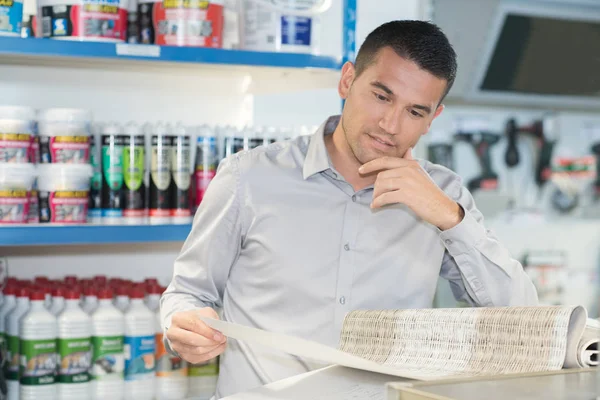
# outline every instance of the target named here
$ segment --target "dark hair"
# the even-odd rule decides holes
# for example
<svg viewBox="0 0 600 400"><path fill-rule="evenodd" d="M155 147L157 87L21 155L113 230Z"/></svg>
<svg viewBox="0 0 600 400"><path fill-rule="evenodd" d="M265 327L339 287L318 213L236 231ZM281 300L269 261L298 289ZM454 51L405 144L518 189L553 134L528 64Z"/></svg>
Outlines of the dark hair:
<svg viewBox="0 0 600 400"><path fill-rule="evenodd" d="M414 20L390 21L380 26L369 34L360 48L355 61L356 78L375 61L378 54L382 48L389 47L398 55L417 64L422 69L441 79L445 79L447 83L446 89L440 101L447 95L455 80L457 68L456 54L445 35L438 26L429 22Z"/></svg>

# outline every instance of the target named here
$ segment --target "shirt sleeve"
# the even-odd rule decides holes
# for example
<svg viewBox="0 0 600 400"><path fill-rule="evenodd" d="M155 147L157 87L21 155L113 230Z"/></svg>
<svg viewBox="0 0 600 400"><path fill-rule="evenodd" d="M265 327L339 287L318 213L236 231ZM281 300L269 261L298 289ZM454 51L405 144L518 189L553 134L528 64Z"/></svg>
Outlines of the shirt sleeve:
<svg viewBox="0 0 600 400"><path fill-rule="evenodd" d="M171 282L161 298L161 322L164 333L169 328L173 314L178 312L205 307L221 307L225 286L230 269L239 255L241 244L241 238L239 161L235 156L222 161L214 178L210 183L194 218L191 230L174 264L174 270ZM170 349L166 340L165 345Z"/></svg>
<svg viewBox="0 0 600 400"><path fill-rule="evenodd" d="M445 231L440 231L440 237L446 249L441 268L440 276L448 280L453 293L456 299L465 301L474 306L529 306L538 305L538 299L536 290L531 280L524 271L520 262L512 258L508 251L492 233L484 227L482 214L476 207L473 197L458 179L454 183L455 191L454 200L464 209L464 218L458 225Z"/></svg>

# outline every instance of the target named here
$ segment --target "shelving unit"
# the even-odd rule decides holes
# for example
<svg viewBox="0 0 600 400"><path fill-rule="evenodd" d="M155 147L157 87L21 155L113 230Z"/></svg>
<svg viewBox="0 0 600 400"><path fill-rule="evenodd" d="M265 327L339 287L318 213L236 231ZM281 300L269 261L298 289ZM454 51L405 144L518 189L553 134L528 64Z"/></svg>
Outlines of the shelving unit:
<svg viewBox="0 0 600 400"><path fill-rule="evenodd" d="M187 237L191 228L191 224L173 225L118 225L112 226L87 224L89 225L61 225L57 226L49 225L26 225L0 228L0 246L29 246L62 245L105 244L115 244L184 241Z"/></svg>
<svg viewBox="0 0 600 400"><path fill-rule="evenodd" d="M0 64L19 76L13 76L13 81L21 85L33 85L32 78L38 79L40 71L47 67L54 72L53 79L60 79L62 83L72 74L81 79L81 71L88 70L95 83L101 72L115 71L111 77L124 71L141 72L154 72L171 76L201 76L206 81L208 77L223 78L214 85L229 84L227 87L207 87L199 94L221 110L238 107L227 111L234 117L240 117L240 107L246 107L245 95L286 92L319 88L335 88L338 84L340 69L344 62L354 58L356 30L356 0L342 0L342 57L336 57L305 54L277 53L201 48L145 45L133 45L122 43L84 42L29 38L0 37ZM26 246L139 243L184 241L192 225L166 225L114 226L92 225L67 226L32 225L30 226L0 227L0 247ZM38 93L37 88L20 98L28 98L29 94L47 99L56 93L43 84L44 92ZM233 103L226 103L219 97L215 100L208 95L219 90L235 99ZM145 90L137 79L135 85L118 88L124 92L130 90ZM106 96L87 103L107 105L111 105ZM69 82L63 93L79 89L76 83ZM104 81L99 78L94 90L104 90ZM12 98L17 97L14 92L6 94ZM181 86L181 91L185 92L188 87ZM243 83L232 90L238 81ZM181 104L190 104L181 99ZM121 74L119 79L126 79Z"/></svg>

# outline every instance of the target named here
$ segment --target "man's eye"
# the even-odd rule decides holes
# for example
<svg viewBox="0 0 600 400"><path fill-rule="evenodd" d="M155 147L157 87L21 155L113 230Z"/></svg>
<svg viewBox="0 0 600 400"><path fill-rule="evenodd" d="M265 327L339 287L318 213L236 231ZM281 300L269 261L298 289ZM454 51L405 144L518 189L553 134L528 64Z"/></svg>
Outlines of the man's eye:
<svg viewBox="0 0 600 400"><path fill-rule="evenodd" d="M421 118L423 117L423 115L414 110L412 110L410 111L413 116Z"/></svg>
<svg viewBox="0 0 600 400"><path fill-rule="evenodd" d="M388 100L388 98L384 96L374 92L374 96L378 99L376 100L387 102Z"/></svg>

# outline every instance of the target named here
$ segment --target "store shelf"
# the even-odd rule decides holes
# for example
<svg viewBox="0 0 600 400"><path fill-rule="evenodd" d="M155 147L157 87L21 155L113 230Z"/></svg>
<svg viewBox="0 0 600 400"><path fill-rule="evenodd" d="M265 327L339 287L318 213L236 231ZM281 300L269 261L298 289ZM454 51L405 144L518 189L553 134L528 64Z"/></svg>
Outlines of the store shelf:
<svg viewBox="0 0 600 400"><path fill-rule="evenodd" d="M76 68L113 69L139 71L165 70L183 72L187 71L196 74L203 70L221 74L241 73L249 75L254 78L253 83L280 78L283 82L278 82L278 90L285 89L287 84L293 90L307 85L313 87L336 87L341 62L334 57L287 53L276 53L203 48L145 45L135 45L119 43L65 41L48 39L0 37L0 64L32 66L54 66Z"/></svg>
<svg viewBox="0 0 600 400"><path fill-rule="evenodd" d="M184 241L191 230L191 224L181 225L121 225L117 226L95 225L58 226L48 225L0 227L0 246L32 246L55 245L100 244L163 242Z"/></svg>

